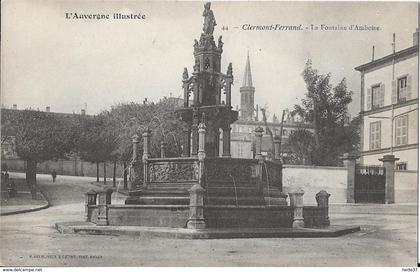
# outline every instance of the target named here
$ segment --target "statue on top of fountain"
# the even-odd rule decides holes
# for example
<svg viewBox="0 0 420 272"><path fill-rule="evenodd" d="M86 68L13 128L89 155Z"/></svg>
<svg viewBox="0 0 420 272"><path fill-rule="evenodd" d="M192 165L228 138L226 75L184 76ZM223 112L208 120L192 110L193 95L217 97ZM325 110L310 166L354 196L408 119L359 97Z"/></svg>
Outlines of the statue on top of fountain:
<svg viewBox="0 0 420 272"><path fill-rule="evenodd" d="M204 21L203 30L204 34L211 35L213 35L214 28L217 24L216 23L215 16L214 18L213 12L210 8L212 3L208 2L204 5L205 10L203 11Z"/></svg>

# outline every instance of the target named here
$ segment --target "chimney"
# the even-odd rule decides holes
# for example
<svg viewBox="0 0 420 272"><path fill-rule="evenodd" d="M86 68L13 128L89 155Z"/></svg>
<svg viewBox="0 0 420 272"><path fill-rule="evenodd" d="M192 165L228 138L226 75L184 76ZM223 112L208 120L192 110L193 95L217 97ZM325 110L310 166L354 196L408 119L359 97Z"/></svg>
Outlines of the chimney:
<svg viewBox="0 0 420 272"><path fill-rule="evenodd" d="M375 55L375 46L373 46L372 51L372 61L374 61Z"/></svg>
<svg viewBox="0 0 420 272"><path fill-rule="evenodd" d="M46 112L50 112L50 106L46 106Z"/></svg>
<svg viewBox="0 0 420 272"><path fill-rule="evenodd" d="M85 115L86 114L86 110L85 109L81 109L81 115Z"/></svg>
<svg viewBox="0 0 420 272"><path fill-rule="evenodd" d="M420 29L416 28L416 32L413 33L413 46L418 45L419 43L419 30Z"/></svg>
<svg viewBox="0 0 420 272"><path fill-rule="evenodd" d="M17 110L17 104L13 104L13 109L16 110Z"/></svg>
<svg viewBox="0 0 420 272"><path fill-rule="evenodd" d="M394 32L393 35L393 41L392 45L393 55L396 51L396 37Z"/></svg>

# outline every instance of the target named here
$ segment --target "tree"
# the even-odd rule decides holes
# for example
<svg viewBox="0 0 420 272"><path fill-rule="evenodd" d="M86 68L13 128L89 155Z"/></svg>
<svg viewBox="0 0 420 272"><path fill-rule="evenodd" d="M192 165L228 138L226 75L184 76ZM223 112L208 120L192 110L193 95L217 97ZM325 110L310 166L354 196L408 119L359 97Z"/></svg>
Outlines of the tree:
<svg viewBox="0 0 420 272"><path fill-rule="evenodd" d="M312 164L312 157L315 146L315 141L313 133L305 129L298 129L292 131L289 136L287 143L288 147L292 153L291 158L288 159L288 163L293 164Z"/></svg>
<svg viewBox="0 0 420 272"><path fill-rule="evenodd" d="M117 146L113 153L115 159L114 164L117 160L123 163L124 167L124 187L127 188L127 169L132 157L132 137L136 134L141 137L142 134L147 128L152 130L151 147L151 154L154 158L160 156L160 147L161 141L167 142L167 157L180 156L181 152L182 132L182 124L176 116L174 112L176 105L169 99L165 98L156 103L130 103L118 104L114 106L108 111L104 111L102 114L107 119L107 126L115 131ZM140 153L142 149L142 145L139 145Z"/></svg>
<svg viewBox="0 0 420 272"><path fill-rule="evenodd" d="M99 182L99 163L103 163L104 169L104 183L106 183L106 162L112 160L112 156L114 151L117 147L118 142L116 137L117 131L107 125L109 124L105 115L101 114L100 115L92 116L83 115L79 116L78 125L78 136L77 147L78 153L81 159L89 162L96 163L97 169L97 182Z"/></svg>
<svg viewBox="0 0 420 272"><path fill-rule="evenodd" d="M26 179L31 188L32 198L36 200L36 172L37 164L44 161L54 159L66 158L74 146L73 137L74 135L68 118L62 117L61 118L55 115L39 111L27 110L21 111L2 111L2 128L10 134L14 135L17 155L26 161Z"/></svg>
<svg viewBox="0 0 420 272"><path fill-rule="evenodd" d="M352 100L352 92L347 89L346 80L344 77L334 89L330 83L331 74L319 74L317 70L313 68L309 59L302 74L307 89L306 96L302 101L302 105L295 105L294 114L299 114L305 121L313 124L314 128L314 138L315 146L311 156L313 163L317 165L339 165L339 156L346 152L352 151L356 141L359 141L357 136L345 134L348 118L348 105Z"/></svg>

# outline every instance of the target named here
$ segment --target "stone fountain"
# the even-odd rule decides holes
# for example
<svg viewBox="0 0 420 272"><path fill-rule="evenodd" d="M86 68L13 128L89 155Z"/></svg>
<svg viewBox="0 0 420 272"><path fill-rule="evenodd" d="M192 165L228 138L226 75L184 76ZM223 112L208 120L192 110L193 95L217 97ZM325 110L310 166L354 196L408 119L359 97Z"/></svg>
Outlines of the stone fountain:
<svg viewBox="0 0 420 272"><path fill-rule="evenodd" d="M287 202L287 195L282 192L282 163L277 159L270 161L265 160L261 153L263 129L259 127L255 131L255 159L244 159L230 158L230 144L231 124L237 120L239 112L232 110L231 99L231 88L233 81L233 68L230 62L224 75L221 71L221 56L224 48L221 35L215 44L213 33L216 22L209 3L205 4L203 33L194 43L194 67L191 77L185 67L182 78L184 99L183 107L176 110L176 113L185 124L182 157L166 158L166 145L162 144L160 158L151 158L150 150L151 131L147 130L142 134L143 155L138 154L139 137L135 135L133 139L133 157L131 166L132 170L129 194L124 204L111 204L112 190L89 191L86 195L86 224L79 225L79 231L110 232L129 226L135 226L139 232L150 232L171 235L175 237L198 238L265 237L317 236L306 227L329 227L328 206L329 193L322 191L316 195L318 206L303 206L303 190L298 189L289 193L291 201ZM337 232L325 232L321 235L334 236ZM279 153L279 145L274 149ZM222 138L222 147L218 146ZM279 158L279 154L275 154L275 158Z"/></svg>

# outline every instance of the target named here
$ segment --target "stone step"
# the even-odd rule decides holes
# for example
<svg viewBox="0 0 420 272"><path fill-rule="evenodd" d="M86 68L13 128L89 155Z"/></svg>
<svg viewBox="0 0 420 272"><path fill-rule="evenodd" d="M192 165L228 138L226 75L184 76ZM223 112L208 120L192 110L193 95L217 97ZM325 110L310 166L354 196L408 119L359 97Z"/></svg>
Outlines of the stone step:
<svg viewBox="0 0 420 272"><path fill-rule="evenodd" d="M208 205L265 205L265 200L261 197L237 197L239 198L231 197L224 197L220 196L216 197L208 196L210 197L205 197L205 203Z"/></svg>
<svg viewBox="0 0 420 272"><path fill-rule="evenodd" d="M191 188L195 183L151 183L147 185L147 189L178 189L187 190Z"/></svg>
<svg viewBox="0 0 420 272"><path fill-rule="evenodd" d="M233 179L227 178L228 179L218 180L214 179L208 180L207 179L206 184L215 184L226 183L233 184L235 182L237 184L256 184L256 182L257 181L249 179L251 180L235 179L234 181Z"/></svg>
<svg viewBox="0 0 420 272"><path fill-rule="evenodd" d="M145 189L147 190L143 190L140 195L164 195L162 196L169 195L180 196L185 195L189 195L189 194L187 190L176 190L158 189Z"/></svg>
<svg viewBox="0 0 420 272"><path fill-rule="evenodd" d="M206 194L210 196L235 196L236 193L239 196L255 196L259 195L258 191L257 191L256 187L236 187L236 191L233 186L231 187L214 187L208 188Z"/></svg>
<svg viewBox="0 0 420 272"><path fill-rule="evenodd" d="M146 205L189 205L190 198L189 197L177 196L140 196L138 200L137 199L135 204Z"/></svg>

